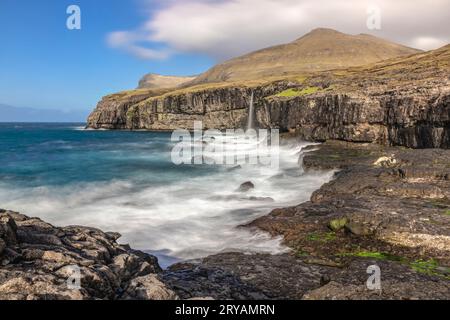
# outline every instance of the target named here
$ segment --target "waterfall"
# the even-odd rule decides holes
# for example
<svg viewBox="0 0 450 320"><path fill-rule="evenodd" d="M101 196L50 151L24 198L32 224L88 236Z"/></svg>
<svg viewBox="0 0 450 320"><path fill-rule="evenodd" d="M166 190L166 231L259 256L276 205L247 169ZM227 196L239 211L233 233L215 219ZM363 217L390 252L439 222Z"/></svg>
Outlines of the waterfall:
<svg viewBox="0 0 450 320"><path fill-rule="evenodd" d="M248 119L247 130L251 129L253 128L254 120L254 93L252 90L251 94L249 108Z"/></svg>

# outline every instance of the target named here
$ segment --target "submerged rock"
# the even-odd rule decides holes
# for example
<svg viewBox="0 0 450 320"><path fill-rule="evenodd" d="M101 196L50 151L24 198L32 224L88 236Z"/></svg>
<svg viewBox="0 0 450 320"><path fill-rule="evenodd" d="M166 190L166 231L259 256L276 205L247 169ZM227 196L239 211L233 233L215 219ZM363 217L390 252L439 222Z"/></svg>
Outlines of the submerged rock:
<svg viewBox="0 0 450 320"><path fill-rule="evenodd" d="M234 166L230 168L227 168L227 172L232 172L237 170L242 169L242 166L240 165L236 165L238 166Z"/></svg>
<svg viewBox="0 0 450 320"><path fill-rule="evenodd" d="M255 188L255 186L251 181L247 181L247 182L242 183L238 189L237 191L240 192L246 192L250 191L250 190Z"/></svg>

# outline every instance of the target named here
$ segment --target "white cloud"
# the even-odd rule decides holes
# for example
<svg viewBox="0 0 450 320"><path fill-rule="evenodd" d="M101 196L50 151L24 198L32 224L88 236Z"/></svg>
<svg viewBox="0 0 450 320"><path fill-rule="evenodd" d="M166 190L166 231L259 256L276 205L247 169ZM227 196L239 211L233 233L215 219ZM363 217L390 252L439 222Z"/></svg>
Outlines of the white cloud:
<svg viewBox="0 0 450 320"><path fill-rule="evenodd" d="M116 32L109 35L108 42L111 46L120 48L142 58L164 58L175 52L203 53L220 60L272 45L283 43L296 39L316 27L328 27L349 33L369 33L408 45L424 49L433 49L450 42L450 2L446 0L346 0L339 1L331 0L172 0L159 3L160 7L150 12L148 20L136 30ZM366 28L367 8L371 5L376 5L381 9L382 30L372 32ZM144 44L164 44L167 49L150 49Z"/></svg>
<svg viewBox="0 0 450 320"><path fill-rule="evenodd" d="M413 46L424 49L425 50L430 50L441 47L447 44L448 42L444 40L436 38L430 37L418 37L412 40L412 42Z"/></svg>
<svg viewBox="0 0 450 320"><path fill-rule="evenodd" d="M168 58L171 54L171 50L167 49L159 50L151 49L139 44L141 42L145 42L147 39L145 35L137 32L117 31L109 34L107 38L107 43L113 48L118 48L123 50L137 57L142 59L155 60L160 60Z"/></svg>

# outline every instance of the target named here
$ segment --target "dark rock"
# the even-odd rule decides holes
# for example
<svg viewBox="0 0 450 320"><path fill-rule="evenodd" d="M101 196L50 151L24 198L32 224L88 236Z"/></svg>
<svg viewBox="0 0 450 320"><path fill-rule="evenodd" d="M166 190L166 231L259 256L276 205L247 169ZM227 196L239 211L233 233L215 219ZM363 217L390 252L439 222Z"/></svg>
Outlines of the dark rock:
<svg viewBox="0 0 450 320"><path fill-rule="evenodd" d="M185 264L181 267L176 265L164 272L163 279L181 298L186 299L198 296L205 296L217 299L299 299L309 290L321 287L321 277L338 272L338 268L307 264L289 255L276 255L260 254L250 255L239 253L226 253L205 258L199 263Z"/></svg>
<svg viewBox="0 0 450 320"><path fill-rule="evenodd" d="M2 239L6 245L15 245L17 242L17 237L16 230L17 232L17 227L14 220L9 216L5 213L1 213L0 216L0 239Z"/></svg>
<svg viewBox="0 0 450 320"><path fill-rule="evenodd" d="M248 200L255 201L272 202L276 201L273 198L269 197L258 197L252 196L248 198Z"/></svg>
<svg viewBox="0 0 450 320"><path fill-rule="evenodd" d="M172 290L168 289L166 285L158 279L158 277L154 274L148 274L148 275L132 279L126 288L124 293L121 298L124 300L176 300L177 296Z"/></svg>
<svg viewBox="0 0 450 320"><path fill-rule="evenodd" d="M252 182L248 181L243 183L242 183L238 189L237 191L240 192L246 192L250 191L250 190L255 188L255 186Z"/></svg>
<svg viewBox="0 0 450 320"><path fill-rule="evenodd" d="M242 166L240 165L238 165L227 169L228 172L230 172L238 170L242 168Z"/></svg>
<svg viewBox="0 0 450 320"><path fill-rule="evenodd" d="M338 273L333 274L329 282L317 289L310 291L303 296L303 299L310 300L384 300L388 299L403 300L425 300L440 299L445 300L449 298L450 286L450 281L437 281L435 277L416 272L407 266L390 261L384 261L364 259L357 259L348 266ZM366 284L368 277L367 268L372 265L376 265L380 268L381 274L381 290L372 290L368 289Z"/></svg>
<svg viewBox="0 0 450 320"><path fill-rule="evenodd" d="M6 247L6 244L3 239L0 238L0 255L1 255L3 251Z"/></svg>
<svg viewBox="0 0 450 320"><path fill-rule="evenodd" d="M104 233L98 229L78 226L59 228L53 226L37 218L30 218L10 211L0 210L0 299L64 299L149 299L173 299L177 297L157 279L157 273L162 272L155 257L116 243L120 235L116 233ZM80 271L81 289L68 288L67 281L73 274L73 267L78 267Z"/></svg>

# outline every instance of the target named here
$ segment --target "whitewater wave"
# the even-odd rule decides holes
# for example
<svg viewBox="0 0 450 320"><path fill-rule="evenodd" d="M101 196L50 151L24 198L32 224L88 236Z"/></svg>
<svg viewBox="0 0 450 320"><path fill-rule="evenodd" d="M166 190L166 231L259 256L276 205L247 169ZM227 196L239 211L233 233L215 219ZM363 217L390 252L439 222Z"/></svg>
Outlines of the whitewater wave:
<svg viewBox="0 0 450 320"><path fill-rule="evenodd" d="M312 192L331 179L333 172L313 173L304 173L299 163L307 143L296 143L281 146L279 152L280 168L263 167L252 165L243 165L232 170L226 166L207 175L192 177L180 176L180 179L169 184L154 184L150 181L118 179L68 184L61 186L20 187L2 183L0 187L0 201L4 207L42 218L56 225L83 225L97 227L106 231L119 231L123 236L120 242L129 243L135 248L151 252L171 262L186 259L198 258L225 251L236 250L247 252L256 252L279 253L288 250L282 244L282 238L273 238L265 233L237 227L269 213L273 208L295 205L308 200ZM247 193L236 192L240 184L250 180L256 187Z"/></svg>

